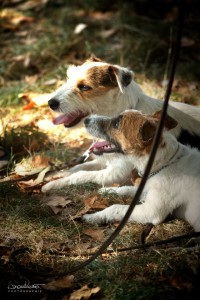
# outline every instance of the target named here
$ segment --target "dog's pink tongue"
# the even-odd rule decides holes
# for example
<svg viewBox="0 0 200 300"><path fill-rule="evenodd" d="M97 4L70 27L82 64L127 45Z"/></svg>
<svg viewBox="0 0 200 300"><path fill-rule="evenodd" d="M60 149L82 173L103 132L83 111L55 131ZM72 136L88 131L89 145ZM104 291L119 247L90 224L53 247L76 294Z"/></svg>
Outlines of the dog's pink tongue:
<svg viewBox="0 0 200 300"><path fill-rule="evenodd" d="M106 146L110 146L112 144L106 141L98 141L100 142L96 142L93 144L92 145L89 149L91 151L95 150L93 149L98 149Z"/></svg>
<svg viewBox="0 0 200 300"><path fill-rule="evenodd" d="M61 114L63 115L60 115L54 119L53 120L53 124L56 125L67 123L71 122L71 120L73 120L73 116L71 119L71 114L70 116L65 114Z"/></svg>
<svg viewBox="0 0 200 300"><path fill-rule="evenodd" d="M76 112L78 113L73 113L66 115L68 114L62 114L57 117L53 120L53 123L54 125L65 124L67 125L72 123L73 122L77 119L80 119L86 116L88 114L81 112Z"/></svg>

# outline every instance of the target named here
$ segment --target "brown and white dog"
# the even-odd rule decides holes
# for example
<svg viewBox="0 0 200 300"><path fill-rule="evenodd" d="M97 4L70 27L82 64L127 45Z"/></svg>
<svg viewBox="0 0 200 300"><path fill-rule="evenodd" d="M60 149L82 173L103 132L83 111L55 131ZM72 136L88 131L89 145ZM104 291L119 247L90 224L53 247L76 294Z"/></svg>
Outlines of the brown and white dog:
<svg viewBox="0 0 200 300"><path fill-rule="evenodd" d="M57 90L51 100L48 102L51 109L61 113L58 117L54 119L54 124L63 124L67 127L72 127L78 123L84 118L91 114L98 114L112 117L116 116L127 109L135 109L150 114L161 109L163 101L146 96L133 79L133 73L129 69L107 63L93 57L80 66L70 66L67 72L67 82ZM65 172L57 173L56 177L60 176L65 177L49 182L43 186L42 191L46 192L52 189L58 189L70 184L78 184L91 181L101 185L109 185L113 183L123 184L130 176L131 171L126 160L126 157L120 154L113 154L110 148L101 143L97 143L90 148L90 152L95 152L95 159L76 166ZM200 148L200 108L188 105L183 103L171 102L167 113L178 121L178 126L172 130L173 134L182 144L189 144Z"/></svg>
<svg viewBox="0 0 200 300"><path fill-rule="evenodd" d="M133 222L158 224L164 221L168 215L172 214L174 217L181 218L187 221L196 231L200 231L200 153L197 149L182 145L169 131L177 126L177 122L172 118L167 116L165 120L165 126L151 171L140 199L140 204L135 207L129 221ZM85 119L87 131L96 137L105 139L107 143L116 153L120 153L125 156L129 166L135 167L141 176L144 172L149 156L152 145L153 139L159 119L159 113L149 116L133 110L127 110L121 114L116 118L112 118L101 116L92 116ZM87 222L97 224L106 223L114 221L121 221L128 209L128 205L119 205L115 204L97 213L83 215L83 220ZM118 187L104 188L102 191L115 192L121 195L129 195L134 196L137 189L135 186Z"/></svg>

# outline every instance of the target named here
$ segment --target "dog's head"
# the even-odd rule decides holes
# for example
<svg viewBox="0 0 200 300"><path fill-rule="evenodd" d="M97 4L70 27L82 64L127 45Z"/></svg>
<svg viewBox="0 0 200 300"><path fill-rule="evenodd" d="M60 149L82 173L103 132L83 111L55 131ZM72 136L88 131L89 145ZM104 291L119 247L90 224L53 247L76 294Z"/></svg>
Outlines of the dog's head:
<svg viewBox="0 0 200 300"><path fill-rule="evenodd" d="M67 73L67 82L57 90L48 102L49 106L53 110L63 114L54 119L54 124L63 124L67 127L71 127L77 124L84 117L92 113L100 114L108 116L113 116L118 114L124 110L122 101L116 105L116 100L117 94L123 93L125 88L132 82L133 73L129 70L119 66L106 63L95 57L92 57L83 64L79 66L69 66Z"/></svg>
<svg viewBox="0 0 200 300"><path fill-rule="evenodd" d="M84 122L87 129L89 133L98 138L101 138L105 140L105 142L98 142L93 145L91 150L96 154L101 154L106 153L117 152L125 154L133 154L137 156L141 156L149 153L152 146L153 138L155 134L159 121L160 116L160 112L157 112L150 116L143 114L138 111L134 110L127 110L115 118L111 118L102 116L95 116L87 117ZM165 129L169 130L176 127L177 123L174 119L167 115L165 119ZM161 138L160 145L164 146Z"/></svg>

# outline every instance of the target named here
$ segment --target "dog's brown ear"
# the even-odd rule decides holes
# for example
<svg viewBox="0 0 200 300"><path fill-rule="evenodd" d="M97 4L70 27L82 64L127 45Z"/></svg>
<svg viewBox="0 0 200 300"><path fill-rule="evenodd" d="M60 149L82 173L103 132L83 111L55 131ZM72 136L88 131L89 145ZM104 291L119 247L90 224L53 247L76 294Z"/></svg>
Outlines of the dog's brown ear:
<svg viewBox="0 0 200 300"><path fill-rule="evenodd" d="M153 121L146 120L142 125L139 131L140 135L141 138L143 142L148 142L152 140L155 134L156 129L157 125L156 122L151 122Z"/></svg>
<svg viewBox="0 0 200 300"><path fill-rule="evenodd" d="M96 56L92 54L86 61L87 62L102 62L102 60L101 59L96 57Z"/></svg>
<svg viewBox="0 0 200 300"><path fill-rule="evenodd" d="M174 128L178 125L178 122L173 118L167 114L166 113L165 122L164 120L164 125L166 129L170 130ZM163 111L159 111L155 112L152 116L154 119L159 120L161 115L161 112Z"/></svg>
<svg viewBox="0 0 200 300"><path fill-rule="evenodd" d="M110 72L114 73L116 80L121 92L123 93L124 88L130 84L133 78L133 72L127 69L123 68L117 68L117 66L111 66L113 65L109 66L109 72Z"/></svg>

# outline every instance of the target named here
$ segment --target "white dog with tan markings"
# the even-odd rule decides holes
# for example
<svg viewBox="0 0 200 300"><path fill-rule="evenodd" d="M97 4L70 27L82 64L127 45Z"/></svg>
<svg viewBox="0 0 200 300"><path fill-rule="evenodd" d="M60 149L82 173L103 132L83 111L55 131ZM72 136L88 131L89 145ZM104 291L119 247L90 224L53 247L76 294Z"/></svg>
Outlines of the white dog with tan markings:
<svg viewBox="0 0 200 300"><path fill-rule="evenodd" d="M169 131L177 126L177 122L172 118L167 116L165 122L165 126L151 171L140 199L140 204L136 205L128 221L133 222L158 224L164 221L168 215L172 214L175 217L184 219L193 227L195 231L200 231L200 153L197 149L182 145ZM129 166L136 167L141 177L144 172L149 156L152 145L153 139L159 120L160 113L156 113L152 116L148 116L133 110L128 110L121 114L116 118L111 118L100 116L94 116L88 117L85 121L86 127L89 132L96 137L105 139L107 144L117 153L121 153L126 159ZM97 224L106 223L114 221L121 221L128 209L128 205L119 205L115 204L99 212L84 215L83 220L87 222ZM137 189L135 186L124 186L122 187L104 188L103 191L114 192L120 195L129 195L134 196Z"/></svg>
<svg viewBox="0 0 200 300"><path fill-rule="evenodd" d="M70 66L67 73L67 82L56 91L52 99L48 102L51 109L58 112L63 113L54 119L54 124L64 124L65 127L72 127L78 123L84 118L91 114L96 114L114 117L127 109L135 109L148 114L160 110L164 102L145 95L141 89L133 79L133 74L129 69L107 63L93 57L80 66ZM43 186L42 191L47 192L53 189L58 189L71 184L80 184L90 181L102 185L109 185L114 183L123 184L130 178L131 170L125 155L112 153L114 151L103 143L97 142L88 150L95 154L95 159L76 166L64 172L57 173L56 177L61 176L62 178L49 182ZM183 144L189 144L200 148L200 108L182 103L171 102L167 113L178 121L178 126L172 130L175 137Z"/></svg>

